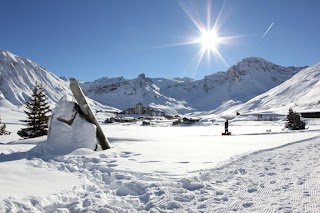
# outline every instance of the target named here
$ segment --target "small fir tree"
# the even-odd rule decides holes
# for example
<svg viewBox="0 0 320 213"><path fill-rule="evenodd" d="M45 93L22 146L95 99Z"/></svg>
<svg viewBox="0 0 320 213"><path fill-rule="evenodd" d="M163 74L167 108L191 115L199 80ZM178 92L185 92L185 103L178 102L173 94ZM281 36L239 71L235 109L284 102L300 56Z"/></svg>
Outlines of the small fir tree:
<svg viewBox="0 0 320 213"><path fill-rule="evenodd" d="M27 116L27 120L22 121L26 123L27 128L24 128L19 131L18 130L18 135L25 138L32 138L47 135L48 129L48 121L50 116L48 114L51 112L47 97L42 86L43 85L37 85L37 83L34 87L32 96L30 100L30 101L25 104L26 110L24 110Z"/></svg>
<svg viewBox="0 0 320 213"><path fill-rule="evenodd" d="M293 129L291 130L296 130L305 129L305 122L303 121L301 121L300 116L298 113L294 112L292 108L289 108L289 113L288 111L287 119L286 128Z"/></svg>
<svg viewBox="0 0 320 213"><path fill-rule="evenodd" d="M2 124L1 120L1 116L0 119L0 135L6 135L10 134L10 132L6 130L6 125L4 124Z"/></svg>

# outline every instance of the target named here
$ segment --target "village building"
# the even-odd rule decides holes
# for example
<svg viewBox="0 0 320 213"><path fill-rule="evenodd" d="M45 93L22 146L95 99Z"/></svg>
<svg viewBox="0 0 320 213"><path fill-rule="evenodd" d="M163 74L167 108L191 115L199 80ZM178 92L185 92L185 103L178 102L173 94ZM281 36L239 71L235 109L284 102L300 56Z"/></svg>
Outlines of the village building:
<svg viewBox="0 0 320 213"><path fill-rule="evenodd" d="M148 106L149 107L144 107L142 103L139 103L134 106L134 107L126 109L127 110L122 111L121 115L122 114L137 114L144 115L157 116L161 117L167 115L164 112L157 110L154 109Z"/></svg>
<svg viewBox="0 0 320 213"><path fill-rule="evenodd" d="M320 118L320 111L310 111L306 112L302 112L298 113L302 116L300 117L307 118Z"/></svg>

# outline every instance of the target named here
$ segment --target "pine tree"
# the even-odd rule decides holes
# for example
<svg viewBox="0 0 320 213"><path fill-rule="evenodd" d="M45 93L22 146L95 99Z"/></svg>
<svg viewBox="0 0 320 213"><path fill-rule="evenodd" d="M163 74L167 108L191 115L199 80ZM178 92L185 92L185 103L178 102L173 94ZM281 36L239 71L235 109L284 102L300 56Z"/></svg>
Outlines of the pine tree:
<svg viewBox="0 0 320 213"><path fill-rule="evenodd" d="M37 85L37 83L34 87L32 96L30 99L30 101L25 104L26 110L24 110L27 116L27 120L22 121L26 123L27 128L24 128L19 131L18 130L18 135L25 138L32 138L47 135L48 127L48 121L50 116L47 114L51 111L50 108L47 97L42 86L43 85Z"/></svg>
<svg viewBox="0 0 320 213"><path fill-rule="evenodd" d="M289 108L289 111L287 117L287 126L285 127L290 128L293 126L294 122L294 113L292 108Z"/></svg>
<svg viewBox="0 0 320 213"><path fill-rule="evenodd" d="M9 135L10 133L10 132L6 130L6 125L5 124L1 125L2 124L1 120L1 116L0 118L0 135Z"/></svg>
<svg viewBox="0 0 320 213"><path fill-rule="evenodd" d="M305 122L303 121L301 121L300 116L298 113L294 112L292 108L289 108L289 112L287 116L287 119L286 128L293 129L291 130L296 130L305 129Z"/></svg>

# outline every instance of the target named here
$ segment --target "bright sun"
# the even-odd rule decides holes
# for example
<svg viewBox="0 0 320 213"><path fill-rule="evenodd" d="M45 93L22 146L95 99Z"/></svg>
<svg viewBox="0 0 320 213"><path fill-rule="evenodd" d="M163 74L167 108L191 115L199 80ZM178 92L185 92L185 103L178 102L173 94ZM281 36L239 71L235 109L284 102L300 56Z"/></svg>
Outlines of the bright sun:
<svg viewBox="0 0 320 213"><path fill-rule="evenodd" d="M199 39L199 43L203 44L202 45L203 50L208 51L215 51L217 50L217 46L220 40L218 36L216 31L215 30L211 30L209 31L203 31L202 34L201 38Z"/></svg>
<svg viewBox="0 0 320 213"><path fill-rule="evenodd" d="M184 4L183 1L178 0L181 7L196 27L198 29L199 33L197 37L189 37L186 41L168 46L194 45L195 44L201 46L197 53L195 58L196 60L196 64L193 75L197 72L197 70L205 55L210 63L210 60L221 61L226 67L230 67L229 66L223 56L220 52L219 47L229 43L230 40L241 37L246 35L232 36L221 36L219 32L220 29L223 25L219 22L221 17L224 4L220 9L220 10L217 14L216 18L214 22L210 19L212 18L211 13L211 1L209 0L207 2L207 7L206 22L201 22L205 19L198 18L200 17L192 15L194 8L187 4Z"/></svg>

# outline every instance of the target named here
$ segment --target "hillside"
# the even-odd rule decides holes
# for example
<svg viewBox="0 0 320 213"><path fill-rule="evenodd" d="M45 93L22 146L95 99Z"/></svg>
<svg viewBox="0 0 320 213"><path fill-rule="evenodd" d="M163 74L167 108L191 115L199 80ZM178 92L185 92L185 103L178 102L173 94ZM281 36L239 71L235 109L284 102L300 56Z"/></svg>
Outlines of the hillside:
<svg viewBox="0 0 320 213"><path fill-rule="evenodd" d="M0 50L0 106L12 106L14 105L19 106L23 104L28 100L32 93L33 86L37 83L42 84L49 99L51 103L57 102L64 94L70 94L68 83L59 78L53 74L45 70L44 68L28 59L17 56L5 50Z"/></svg>
<svg viewBox="0 0 320 213"><path fill-rule="evenodd" d="M30 99L32 93L33 87L36 83L42 84L51 105L54 107L54 105L59 99L65 95L71 95L71 92L69 88L68 82L56 76L50 72L46 70L41 66L35 63L28 59L17 56L5 50L0 50L0 107L7 108L15 108L19 107L23 104ZM99 110L115 111L118 110L112 107L105 106L90 99L88 100L94 110Z"/></svg>
<svg viewBox="0 0 320 213"><path fill-rule="evenodd" d="M294 76L288 80L274 88L256 97L243 104L231 108L225 113L232 113L236 111L243 112L261 111L260 112L276 111L280 113L286 113L291 106L295 111L303 111L318 110L319 112L320 106L320 64L317 64L302 70Z"/></svg>

